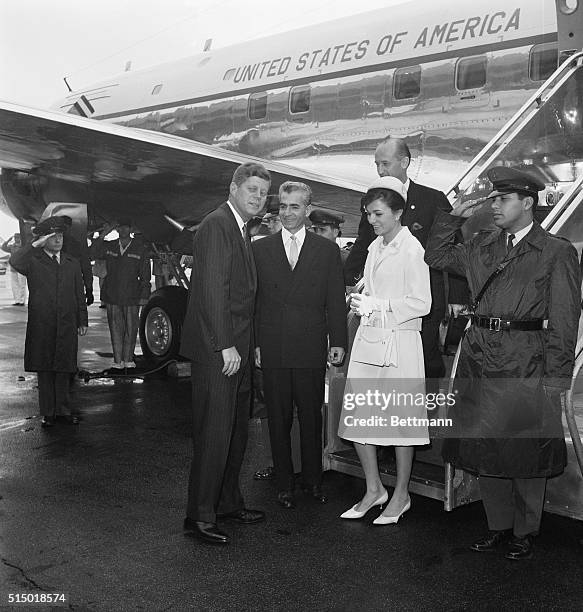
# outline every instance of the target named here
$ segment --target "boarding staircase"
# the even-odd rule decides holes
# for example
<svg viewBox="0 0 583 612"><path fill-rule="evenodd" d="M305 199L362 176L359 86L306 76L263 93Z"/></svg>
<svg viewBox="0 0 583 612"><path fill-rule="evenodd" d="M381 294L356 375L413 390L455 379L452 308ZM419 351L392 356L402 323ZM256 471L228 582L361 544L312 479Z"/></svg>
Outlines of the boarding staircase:
<svg viewBox="0 0 583 612"><path fill-rule="evenodd" d="M512 166L536 172L547 186L541 198L537 217L546 229L573 242L580 256L583 249L583 80L583 51L568 57L549 78L528 100L468 166L460 177L446 192L452 202L457 199L483 199L492 188L485 174L493 166ZM578 376L583 367L583 325L580 324L573 384L565 398L566 434L570 464L563 475L549 481L545 510L583 520L583 449L581 443L583 428L583 385ZM418 451L410 483L410 491L444 501L444 510L450 510L479 498L479 491L475 477L440 461L441 440L433 440L431 449ZM360 465L352 449L336 436L345 378L345 367L331 372L326 420L326 442L324 461L326 467L354 475L362 475ZM474 224L466 222L464 228L470 235L492 220L487 202ZM394 462L390 457L380 463L383 482L394 487L396 478Z"/></svg>

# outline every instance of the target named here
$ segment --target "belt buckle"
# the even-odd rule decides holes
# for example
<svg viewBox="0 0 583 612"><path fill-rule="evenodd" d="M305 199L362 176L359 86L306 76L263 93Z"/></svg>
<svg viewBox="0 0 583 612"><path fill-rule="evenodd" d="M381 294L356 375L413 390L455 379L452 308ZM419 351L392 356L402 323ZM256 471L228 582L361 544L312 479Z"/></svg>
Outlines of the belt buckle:
<svg viewBox="0 0 583 612"><path fill-rule="evenodd" d="M489 323L488 330L491 331L496 331L496 332L500 331L501 327L501 319L499 318L491 318L489 319Z"/></svg>

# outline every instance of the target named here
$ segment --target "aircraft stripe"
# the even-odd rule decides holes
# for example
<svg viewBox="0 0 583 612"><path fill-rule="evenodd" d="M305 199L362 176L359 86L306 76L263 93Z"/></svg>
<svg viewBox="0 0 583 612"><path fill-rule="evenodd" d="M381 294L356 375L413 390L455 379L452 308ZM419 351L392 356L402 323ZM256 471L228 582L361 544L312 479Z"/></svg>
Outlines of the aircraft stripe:
<svg viewBox="0 0 583 612"><path fill-rule="evenodd" d="M556 42L558 38L557 31L518 39L515 39L460 49L413 57L340 71L275 82L266 83L249 87L220 92L199 97L164 103L95 116L94 118L102 120L182 106L248 94L315 83L334 79L396 68L414 66L420 64L449 59L467 57L491 52L543 43Z"/></svg>

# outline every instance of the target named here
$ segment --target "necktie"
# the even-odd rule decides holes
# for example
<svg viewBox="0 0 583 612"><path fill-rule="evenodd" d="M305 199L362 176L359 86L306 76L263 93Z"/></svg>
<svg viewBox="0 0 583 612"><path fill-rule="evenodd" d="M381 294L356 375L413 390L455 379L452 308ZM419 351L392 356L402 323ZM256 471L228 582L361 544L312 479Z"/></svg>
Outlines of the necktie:
<svg viewBox="0 0 583 612"><path fill-rule="evenodd" d="M59 263L57 256L57 255L54 254L53 253L52 258L54 262L54 263L58 265Z"/></svg>
<svg viewBox="0 0 583 612"><path fill-rule="evenodd" d="M515 235L513 234L508 234L507 239L507 246L506 250L507 254L510 252L514 245L513 240L514 242Z"/></svg>
<svg viewBox="0 0 583 612"><path fill-rule="evenodd" d="M242 227L241 229L244 242L245 246L249 251L250 249L251 242L247 224L245 222Z"/></svg>
<svg viewBox="0 0 583 612"><path fill-rule="evenodd" d="M297 240L297 238L295 235L291 235L290 239L289 260L290 266L292 270L295 268L299 255Z"/></svg>

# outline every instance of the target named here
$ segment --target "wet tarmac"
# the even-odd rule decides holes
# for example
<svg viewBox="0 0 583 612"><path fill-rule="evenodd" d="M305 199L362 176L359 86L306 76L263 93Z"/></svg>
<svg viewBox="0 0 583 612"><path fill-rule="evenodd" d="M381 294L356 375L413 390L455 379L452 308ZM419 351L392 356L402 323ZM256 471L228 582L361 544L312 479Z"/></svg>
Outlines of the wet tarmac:
<svg viewBox="0 0 583 612"><path fill-rule="evenodd" d="M583 535L583 523L546 513L533 560L518 562L507 561L502 554L475 554L467 546L485 532L485 518L479 502L445 514L439 501L412 495L412 508L396 526L372 527L373 512L362 521L342 521L337 516L360 498L364 482L354 477L328 471L323 483L331 501L323 507L299 495L297 510L285 510L277 506L272 483L254 481L251 474L262 465L258 422L250 421L249 448L241 477L248 507L265 509L267 522L252 526L224 525L233 540L229 546L216 548L194 540L182 531L190 454L190 380L164 378L101 380L75 384L74 400L83 418L79 426L60 424L49 430L40 429L35 376L21 370L26 309L11 305L11 297L0 276L0 609L50 609L46 606L10 606L8 594L66 594L69 610L263 610L368 611L417 610L581 610L583 606L583 547L577 543ZM94 371L107 367L110 348L104 311L95 304L90 309L90 331L80 345L79 366Z"/></svg>

